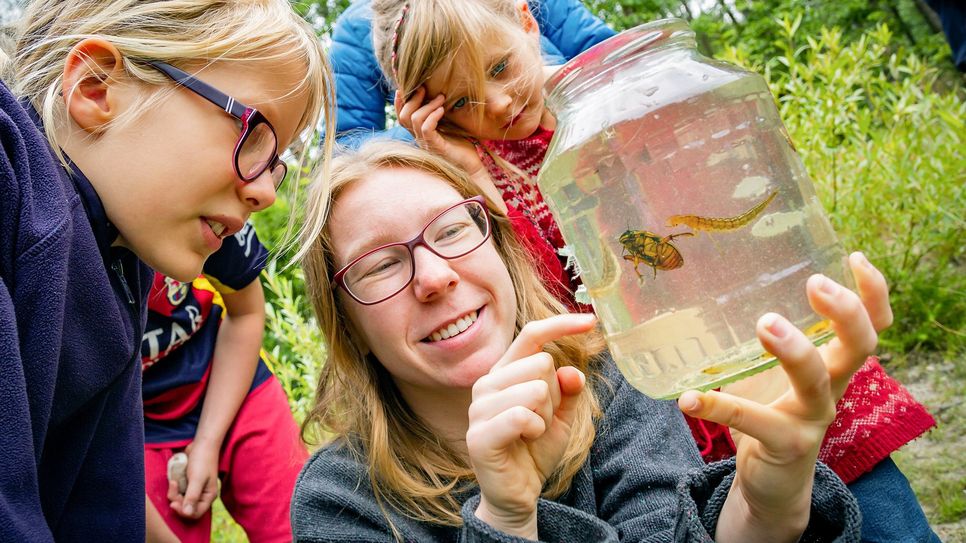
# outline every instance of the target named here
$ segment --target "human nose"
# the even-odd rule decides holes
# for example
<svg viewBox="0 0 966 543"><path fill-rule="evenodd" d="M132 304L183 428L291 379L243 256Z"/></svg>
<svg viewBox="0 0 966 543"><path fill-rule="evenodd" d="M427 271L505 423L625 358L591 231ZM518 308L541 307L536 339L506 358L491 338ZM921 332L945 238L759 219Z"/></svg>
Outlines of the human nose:
<svg viewBox="0 0 966 543"><path fill-rule="evenodd" d="M437 255L425 247L420 246L413 248L414 270L413 284L415 297L420 301L424 302L433 301L451 290L459 283L459 276L450 265L449 261Z"/></svg>
<svg viewBox="0 0 966 543"><path fill-rule="evenodd" d="M276 197L275 182L271 174L270 168L266 168L259 176L250 181L245 181L239 180L241 185L238 189L240 198L251 208L252 212L260 211L269 207L275 202Z"/></svg>
<svg viewBox="0 0 966 543"><path fill-rule="evenodd" d="M492 84L488 85L485 91L486 108L486 112L490 117L500 118L506 116L512 103L512 98L506 90L505 85L500 84Z"/></svg>

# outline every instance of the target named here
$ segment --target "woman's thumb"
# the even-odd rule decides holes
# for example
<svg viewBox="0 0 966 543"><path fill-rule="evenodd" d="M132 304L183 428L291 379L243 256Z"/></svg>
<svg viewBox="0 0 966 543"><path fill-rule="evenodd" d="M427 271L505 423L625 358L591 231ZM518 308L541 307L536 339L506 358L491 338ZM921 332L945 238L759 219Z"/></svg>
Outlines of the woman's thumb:
<svg viewBox="0 0 966 543"><path fill-rule="evenodd" d="M586 382L586 376L578 369L571 366L563 366L557 370L556 375L560 388L561 396L560 403L555 414L556 418L567 424L571 424L575 418L577 413L577 408L580 402L580 396L584 389Z"/></svg>

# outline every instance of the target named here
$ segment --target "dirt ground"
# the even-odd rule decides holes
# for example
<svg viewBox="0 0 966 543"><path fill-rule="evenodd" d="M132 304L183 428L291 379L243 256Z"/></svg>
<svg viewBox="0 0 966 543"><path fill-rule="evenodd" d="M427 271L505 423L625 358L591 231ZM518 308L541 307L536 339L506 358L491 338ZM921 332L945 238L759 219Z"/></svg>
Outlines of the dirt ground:
<svg viewBox="0 0 966 543"><path fill-rule="evenodd" d="M966 355L944 358L937 355L924 355L916 359L909 360L906 370L888 370L903 382L921 403L927 406L938 422L938 427L902 449L893 457L909 479L920 500L933 528L945 543L966 543L966 421Z"/></svg>

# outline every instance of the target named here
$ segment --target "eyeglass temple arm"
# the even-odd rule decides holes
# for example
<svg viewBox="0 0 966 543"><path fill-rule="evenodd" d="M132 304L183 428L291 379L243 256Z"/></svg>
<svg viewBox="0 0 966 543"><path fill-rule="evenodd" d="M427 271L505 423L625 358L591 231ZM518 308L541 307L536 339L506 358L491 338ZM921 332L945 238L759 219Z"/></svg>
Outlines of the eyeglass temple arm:
<svg viewBox="0 0 966 543"><path fill-rule="evenodd" d="M200 96L239 119L243 119L248 107L228 95L187 73L169 64L158 61L148 61L148 63L162 72L177 83L190 89Z"/></svg>

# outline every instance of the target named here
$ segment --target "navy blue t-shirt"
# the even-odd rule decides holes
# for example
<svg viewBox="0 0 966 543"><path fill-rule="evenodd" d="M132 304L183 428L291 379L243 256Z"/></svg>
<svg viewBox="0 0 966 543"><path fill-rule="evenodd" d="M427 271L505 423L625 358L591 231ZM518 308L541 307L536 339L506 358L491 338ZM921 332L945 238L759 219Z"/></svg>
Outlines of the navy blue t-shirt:
<svg viewBox="0 0 966 543"><path fill-rule="evenodd" d="M190 283L183 283L156 273L148 304L148 321L141 347L142 357L145 441L148 447L173 448L185 446L193 440L199 422L222 314L225 309L220 295L242 289L257 279L267 260L267 252L258 239L253 227L248 223L235 235L225 239L221 248L206 261L202 275ZM263 360L259 359L250 391L265 381L271 374Z"/></svg>

